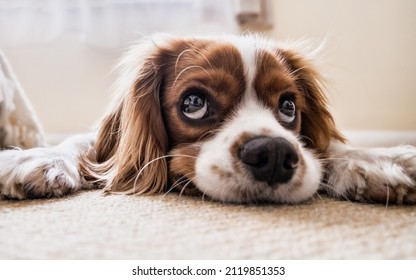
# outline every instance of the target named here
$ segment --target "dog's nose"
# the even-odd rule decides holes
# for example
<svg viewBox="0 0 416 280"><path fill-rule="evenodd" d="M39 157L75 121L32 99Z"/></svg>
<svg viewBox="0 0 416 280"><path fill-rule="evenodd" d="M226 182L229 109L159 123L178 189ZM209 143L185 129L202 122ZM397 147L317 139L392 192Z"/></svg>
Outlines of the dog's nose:
<svg viewBox="0 0 416 280"><path fill-rule="evenodd" d="M270 185L277 183L283 183L288 182L296 171L299 160L295 147L285 139L281 137L275 137L277 138L261 136L262 137L255 137L248 140L239 148L238 155L241 160L252 174L256 180L266 182Z"/></svg>

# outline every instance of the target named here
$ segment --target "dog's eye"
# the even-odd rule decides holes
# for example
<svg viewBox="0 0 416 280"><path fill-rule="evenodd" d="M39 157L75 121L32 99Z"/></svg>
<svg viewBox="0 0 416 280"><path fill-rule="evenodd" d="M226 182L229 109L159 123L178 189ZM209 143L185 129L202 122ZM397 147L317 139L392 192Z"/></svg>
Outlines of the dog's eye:
<svg viewBox="0 0 416 280"><path fill-rule="evenodd" d="M283 99L279 106L279 116L283 122L288 123L289 123L293 122L296 116L296 107L294 101L290 99Z"/></svg>
<svg viewBox="0 0 416 280"><path fill-rule="evenodd" d="M199 95L191 94L184 99L182 104L181 107L182 113L187 117L191 119L201 119L205 117L206 117L208 110L208 102L205 97Z"/></svg>

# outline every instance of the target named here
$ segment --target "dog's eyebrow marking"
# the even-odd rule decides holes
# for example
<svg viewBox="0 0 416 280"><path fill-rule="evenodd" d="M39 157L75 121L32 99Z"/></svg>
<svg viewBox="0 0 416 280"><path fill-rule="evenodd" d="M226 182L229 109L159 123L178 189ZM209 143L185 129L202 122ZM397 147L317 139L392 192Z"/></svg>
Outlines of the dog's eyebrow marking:
<svg viewBox="0 0 416 280"><path fill-rule="evenodd" d="M176 77L174 82L173 83L172 87L175 87L176 83L182 74L188 70L195 68L202 69L210 78L212 81L212 76L210 74L204 67L197 65L192 65L190 66L189 66L182 70Z"/></svg>
<svg viewBox="0 0 416 280"><path fill-rule="evenodd" d="M175 76L177 76L177 69L179 61L182 56L183 55L188 52L194 53L193 52L198 54L201 55L208 64L213 71L212 63L211 65L210 61L207 58L201 51L189 48L181 52L178 56L175 63Z"/></svg>

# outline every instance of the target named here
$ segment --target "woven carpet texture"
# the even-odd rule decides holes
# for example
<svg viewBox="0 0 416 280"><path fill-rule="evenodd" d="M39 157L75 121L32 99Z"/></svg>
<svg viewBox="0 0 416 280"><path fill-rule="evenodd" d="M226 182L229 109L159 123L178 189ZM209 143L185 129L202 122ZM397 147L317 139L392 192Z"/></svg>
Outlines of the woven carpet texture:
<svg viewBox="0 0 416 280"><path fill-rule="evenodd" d="M232 205L173 194L162 196L137 196L103 195L100 190L82 192L65 198L24 201L0 201L0 259L7 259L412 259L416 258L416 206L376 205L339 201L323 196L317 196L309 202L299 205Z"/></svg>

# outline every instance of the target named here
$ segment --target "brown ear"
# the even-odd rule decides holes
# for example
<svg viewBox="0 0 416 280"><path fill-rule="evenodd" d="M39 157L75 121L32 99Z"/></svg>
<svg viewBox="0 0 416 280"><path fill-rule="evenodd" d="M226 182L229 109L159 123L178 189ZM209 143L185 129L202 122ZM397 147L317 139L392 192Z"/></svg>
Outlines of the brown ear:
<svg viewBox="0 0 416 280"><path fill-rule="evenodd" d="M299 89L304 93L306 108L305 112L302 112L301 134L308 146L315 149L319 152L325 152L329 145L331 138L345 143L345 139L342 135L336 128L333 118L328 108L327 99L322 87L323 87L322 78L313 65L303 56L293 51L283 50L282 53L292 72L295 75Z"/></svg>
<svg viewBox="0 0 416 280"><path fill-rule="evenodd" d="M118 90L118 96L110 113L106 115L100 125L95 146L96 155L85 158L81 161L81 168L85 178L99 185L109 192L132 194L159 193L163 191L167 182L167 160L163 157L167 154L168 144L167 137L161 114L159 98L159 94L162 76L159 72L156 54L152 53L140 61L135 55L135 51L131 51L126 57L121 66L121 74L117 84Z"/></svg>

